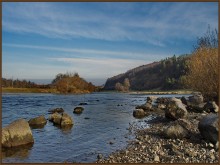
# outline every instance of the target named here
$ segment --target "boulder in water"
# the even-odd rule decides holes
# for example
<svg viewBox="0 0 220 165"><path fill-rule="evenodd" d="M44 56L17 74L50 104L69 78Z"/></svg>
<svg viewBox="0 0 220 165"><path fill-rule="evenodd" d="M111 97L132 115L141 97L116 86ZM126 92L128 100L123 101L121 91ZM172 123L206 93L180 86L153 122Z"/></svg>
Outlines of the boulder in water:
<svg viewBox="0 0 220 165"><path fill-rule="evenodd" d="M71 126L73 125L73 121L71 117L72 116L67 115L69 114L64 113L60 114L56 112L57 113L53 113L49 118L49 121L53 122L54 124L59 126L62 127Z"/></svg>
<svg viewBox="0 0 220 165"><path fill-rule="evenodd" d="M44 126L47 122L46 118L42 115L41 116L34 118L30 119L28 122L31 128L40 128L44 127Z"/></svg>
<svg viewBox="0 0 220 165"><path fill-rule="evenodd" d="M7 126L2 129L2 147L5 148L15 147L29 144L33 144L34 143L34 139L29 125L27 121L24 119L20 119L16 120Z"/></svg>
<svg viewBox="0 0 220 165"><path fill-rule="evenodd" d="M62 114L61 123L61 127L72 126L73 125L73 121L71 117L72 116L67 115L69 114L64 113Z"/></svg>
<svg viewBox="0 0 220 165"><path fill-rule="evenodd" d="M83 107L78 107L74 108L74 109L73 113L77 114L81 114L84 109Z"/></svg>
<svg viewBox="0 0 220 165"><path fill-rule="evenodd" d="M137 109L133 111L133 116L136 118L141 118L145 117L146 114L144 110L142 109Z"/></svg>

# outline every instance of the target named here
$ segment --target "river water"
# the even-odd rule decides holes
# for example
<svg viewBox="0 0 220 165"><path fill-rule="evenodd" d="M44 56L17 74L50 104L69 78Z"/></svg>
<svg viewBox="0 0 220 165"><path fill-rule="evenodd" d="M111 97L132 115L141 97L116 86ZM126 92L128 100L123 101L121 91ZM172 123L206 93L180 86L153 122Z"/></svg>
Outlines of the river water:
<svg viewBox="0 0 220 165"><path fill-rule="evenodd" d="M35 141L34 145L21 150L7 152L7 156L3 156L2 162L7 163L46 163L53 162L51 163L73 162L90 163L96 161L98 153L106 156L112 152L127 146L126 145L128 140L132 138L132 134L129 129L130 124L136 125L138 127L147 127L147 121L153 118L152 116L142 119L135 119L132 114L135 106L145 103L148 95L135 95L120 93L97 93L77 95L37 94L11 94L8 93L2 94L2 125L3 127L20 118L23 118L27 120L44 114L47 119L49 117L48 110L61 107L73 118L74 122L72 129L68 130L64 130L54 126L49 122L41 129L32 129L33 136ZM88 105L83 105L84 109L83 113L79 115L73 113L73 109L84 101ZM169 95L170 98L177 95ZM167 97L167 95L163 95L163 97ZM111 141L114 144L110 144Z"/></svg>

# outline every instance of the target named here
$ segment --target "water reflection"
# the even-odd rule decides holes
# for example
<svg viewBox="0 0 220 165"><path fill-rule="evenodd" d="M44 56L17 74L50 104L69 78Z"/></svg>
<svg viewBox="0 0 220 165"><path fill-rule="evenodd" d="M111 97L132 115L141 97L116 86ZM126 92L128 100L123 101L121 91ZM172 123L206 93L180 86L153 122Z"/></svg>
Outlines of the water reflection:
<svg viewBox="0 0 220 165"><path fill-rule="evenodd" d="M28 144L26 145L17 147L9 148L2 148L2 153L1 151L2 156L2 160L3 159L7 157L16 158L24 159L28 158L28 157L30 153L31 148L32 150L33 144Z"/></svg>

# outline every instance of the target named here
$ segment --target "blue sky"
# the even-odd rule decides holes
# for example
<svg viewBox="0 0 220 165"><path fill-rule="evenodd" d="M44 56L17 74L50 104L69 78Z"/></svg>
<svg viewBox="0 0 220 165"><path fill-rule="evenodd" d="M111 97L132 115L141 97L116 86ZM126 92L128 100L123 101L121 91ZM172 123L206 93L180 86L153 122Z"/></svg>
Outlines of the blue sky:
<svg viewBox="0 0 220 165"><path fill-rule="evenodd" d="M2 35L2 76L6 78L33 79L53 79L57 73L74 72L78 72L80 76L97 85L104 84L107 78L124 72L132 68L171 56L189 53L193 50L193 46L196 42L196 38L202 36L206 31L209 24L213 30L218 27L218 3L196 2L141 2L137 3L131 2L123 2L119 3L107 2L55 2L3 2Z"/></svg>

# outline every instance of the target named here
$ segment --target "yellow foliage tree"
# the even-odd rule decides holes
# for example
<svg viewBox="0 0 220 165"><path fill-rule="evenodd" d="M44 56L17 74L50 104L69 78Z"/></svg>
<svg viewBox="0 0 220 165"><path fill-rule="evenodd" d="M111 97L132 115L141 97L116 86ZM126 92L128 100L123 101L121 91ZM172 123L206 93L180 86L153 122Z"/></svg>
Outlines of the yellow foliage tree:
<svg viewBox="0 0 220 165"><path fill-rule="evenodd" d="M205 36L198 39L198 45L189 60L187 61L188 73L183 79L184 79L184 83L187 87L197 91L199 91L204 95L206 99L210 100L214 100L217 101L218 99L219 83L219 79L218 75L219 75L218 54L218 35L217 31L211 33L209 28L208 31Z"/></svg>

